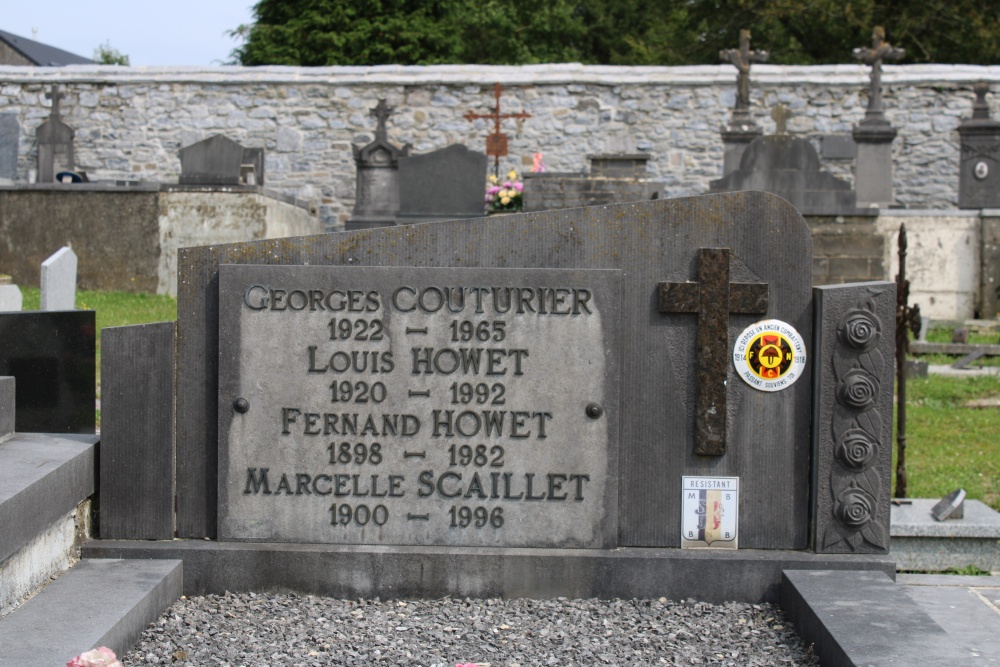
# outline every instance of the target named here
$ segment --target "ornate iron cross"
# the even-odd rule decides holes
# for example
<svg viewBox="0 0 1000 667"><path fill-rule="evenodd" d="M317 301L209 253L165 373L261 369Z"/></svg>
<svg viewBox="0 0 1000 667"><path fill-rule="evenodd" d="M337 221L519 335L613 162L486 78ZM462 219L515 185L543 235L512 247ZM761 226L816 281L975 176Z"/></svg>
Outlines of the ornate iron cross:
<svg viewBox="0 0 1000 667"><path fill-rule="evenodd" d="M727 438L726 421L726 395L729 359L729 313L766 315L768 304L768 285L760 283L730 283L730 250L726 248L701 248L698 257L698 282L659 283L659 302L658 309L660 313L693 313L698 315L696 342L697 393L695 455L720 456L725 455Z"/></svg>
<svg viewBox="0 0 1000 667"><path fill-rule="evenodd" d="M499 158L507 155L507 137L500 130L500 122L504 119L528 119L532 115L524 112L503 114L500 113L501 107L500 99L503 88L499 82L494 86L495 105L492 113L486 114L478 114L470 111L463 116L466 120L473 122L478 119L489 119L494 121L494 131L487 138L487 147L486 154L495 156L494 175L499 176Z"/></svg>

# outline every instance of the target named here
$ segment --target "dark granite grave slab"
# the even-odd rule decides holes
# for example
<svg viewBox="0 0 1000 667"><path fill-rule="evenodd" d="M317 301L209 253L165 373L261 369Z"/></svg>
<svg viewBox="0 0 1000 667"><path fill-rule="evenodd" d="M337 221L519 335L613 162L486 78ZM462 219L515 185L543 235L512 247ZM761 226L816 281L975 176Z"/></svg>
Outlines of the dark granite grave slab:
<svg viewBox="0 0 1000 667"><path fill-rule="evenodd" d="M181 165L181 173L179 181L182 184L209 185L237 185L240 181L240 168L244 160L244 146L220 134L180 149L179 154Z"/></svg>
<svg viewBox="0 0 1000 667"><path fill-rule="evenodd" d="M23 432L94 434L95 430L96 325L94 311L35 312L0 313L0 374L16 377L16 431Z"/></svg>
<svg viewBox="0 0 1000 667"><path fill-rule="evenodd" d="M799 214L783 200L767 193L752 192L440 223L180 250L179 254L177 524L181 537L216 537L218 465L219 271L220 264L467 267L500 268L617 269L624 271L621 306L623 335L620 350L623 381L619 422L619 546L679 547L682 475L740 476L740 546L752 549L805 549L808 543L811 377L809 366L793 386L778 392L760 392L741 381L732 365L726 370L728 447L722 458L694 454L698 315L658 311L658 287L661 282L698 282L698 256L702 248L730 248L730 280L735 283L767 283L770 291L765 315L730 314L725 328L731 342L756 319L779 319L792 325L809 345L812 335L810 232Z"/></svg>
<svg viewBox="0 0 1000 667"><path fill-rule="evenodd" d="M397 221L402 224L483 216L488 160L487 155L469 150L465 145L455 144L428 154L398 157L399 211Z"/></svg>
<svg viewBox="0 0 1000 667"><path fill-rule="evenodd" d="M17 166L19 145L20 127L17 114L11 113L0 113L0 179L15 180L17 175Z"/></svg>

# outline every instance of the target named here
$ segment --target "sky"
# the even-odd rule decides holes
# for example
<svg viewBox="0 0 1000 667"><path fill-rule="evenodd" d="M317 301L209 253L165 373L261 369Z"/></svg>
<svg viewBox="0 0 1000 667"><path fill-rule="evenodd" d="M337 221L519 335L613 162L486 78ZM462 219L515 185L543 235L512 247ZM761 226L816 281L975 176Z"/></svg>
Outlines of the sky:
<svg viewBox="0 0 1000 667"><path fill-rule="evenodd" d="M138 0L0 0L0 30L43 43L88 58L93 58L94 49L108 41L111 47L130 57L130 64L135 66L220 65L229 60L229 54L238 43L225 33L251 21L251 10L256 0L167 0L160 2Z"/></svg>

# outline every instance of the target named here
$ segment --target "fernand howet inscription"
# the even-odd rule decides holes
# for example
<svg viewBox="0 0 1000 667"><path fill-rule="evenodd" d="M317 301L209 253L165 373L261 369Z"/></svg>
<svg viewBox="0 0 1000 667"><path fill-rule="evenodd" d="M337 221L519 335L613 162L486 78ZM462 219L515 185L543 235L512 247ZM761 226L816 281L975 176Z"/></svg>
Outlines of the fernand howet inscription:
<svg viewBox="0 0 1000 667"><path fill-rule="evenodd" d="M568 547L595 548L612 545L616 537L620 276L619 271L519 269L449 269L285 266L221 266L220 270L219 533L224 540L351 544Z"/></svg>

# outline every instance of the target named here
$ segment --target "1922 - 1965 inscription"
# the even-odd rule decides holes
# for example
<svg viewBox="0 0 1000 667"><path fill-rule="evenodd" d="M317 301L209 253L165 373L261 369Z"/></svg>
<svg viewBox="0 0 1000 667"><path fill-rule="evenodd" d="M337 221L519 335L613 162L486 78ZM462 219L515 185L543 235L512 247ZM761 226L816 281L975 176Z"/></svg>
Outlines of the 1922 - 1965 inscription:
<svg viewBox="0 0 1000 667"><path fill-rule="evenodd" d="M621 280L619 271L522 269L453 269L228 265L220 267L219 532L223 540L351 544L569 547L596 548L611 545L616 538L619 323Z"/></svg>

